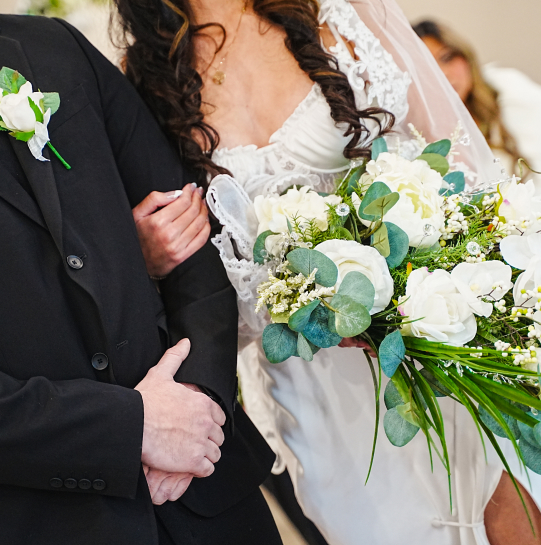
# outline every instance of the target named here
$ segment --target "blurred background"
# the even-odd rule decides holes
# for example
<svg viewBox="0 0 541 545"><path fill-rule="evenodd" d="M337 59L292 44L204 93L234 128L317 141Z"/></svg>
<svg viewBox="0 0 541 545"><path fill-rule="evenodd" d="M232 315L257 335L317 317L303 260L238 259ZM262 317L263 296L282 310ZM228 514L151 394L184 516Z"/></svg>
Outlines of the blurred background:
<svg viewBox="0 0 541 545"><path fill-rule="evenodd" d="M452 84L453 59L466 60L469 67L478 64L479 81L474 81L472 89L477 89L478 98L467 97L463 99L495 152L509 172L514 171L517 157L525 157L535 169L541 170L541 0L515 0L511 3L502 0L396 0L412 24L427 20L441 23L457 34L459 47L447 47L447 53L439 59L440 65ZM111 44L109 36L109 0L0 0L0 13L37 14L64 18L77 28L104 54L114 63L118 63L121 53ZM271 495L265 491L286 545L324 545L324 541L305 529L306 542ZM468 53L463 55L462 41L466 42Z"/></svg>

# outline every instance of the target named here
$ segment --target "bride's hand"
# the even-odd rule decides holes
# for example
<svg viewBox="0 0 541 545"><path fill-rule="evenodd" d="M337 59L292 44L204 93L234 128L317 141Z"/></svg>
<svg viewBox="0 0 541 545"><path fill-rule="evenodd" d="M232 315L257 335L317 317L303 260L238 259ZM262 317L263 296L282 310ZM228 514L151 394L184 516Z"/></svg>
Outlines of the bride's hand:
<svg viewBox="0 0 541 545"><path fill-rule="evenodd" d="M152 192L138 205L132 211L149 276L163 277L169 274L173 269L192 255L206 243L210 233L210 227L206 205L202 197L202 190L189 183L180 191L166 193Z"/></svg>
<svg viewBox="0 0 541 545"><path fill-rule="evenodd" d="M370 356L375 359L378 357L368 342L361 339L359 339L352 337L354 338L343 338L341 342L340 342L338 346L346 348L361 348L367 351Z"/></svg>

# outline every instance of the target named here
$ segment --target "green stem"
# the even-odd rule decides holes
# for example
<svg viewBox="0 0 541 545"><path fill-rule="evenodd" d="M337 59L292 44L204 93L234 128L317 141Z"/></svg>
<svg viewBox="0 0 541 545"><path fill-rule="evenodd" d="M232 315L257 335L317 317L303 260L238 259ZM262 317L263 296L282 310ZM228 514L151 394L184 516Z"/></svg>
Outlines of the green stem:
<svg viewBox="0 0 541 545"><path fill-rule="evenodd" d="M47 143L48 146L56 156L61 162L68 171L69 169L70 171L71 167L63 158L59 153L54 147L49 140Z"/></svg>

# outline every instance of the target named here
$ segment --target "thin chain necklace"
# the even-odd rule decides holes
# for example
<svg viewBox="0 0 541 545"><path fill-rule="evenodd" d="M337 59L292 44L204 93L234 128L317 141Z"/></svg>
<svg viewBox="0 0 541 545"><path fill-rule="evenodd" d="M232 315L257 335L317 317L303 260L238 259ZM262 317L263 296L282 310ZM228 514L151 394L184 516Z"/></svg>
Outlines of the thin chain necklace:
<svg viewBox="0 0 541 545"><path fill-rule="evenodd" d="M243 5L236 30L232 40L229 45L225 53L218 64L216 68L212 77L213 83L217 85L221 85L225 82L226 74L223 68L227 57L237 37L243 17L247 7L247 0L243 4Z"/></svg>

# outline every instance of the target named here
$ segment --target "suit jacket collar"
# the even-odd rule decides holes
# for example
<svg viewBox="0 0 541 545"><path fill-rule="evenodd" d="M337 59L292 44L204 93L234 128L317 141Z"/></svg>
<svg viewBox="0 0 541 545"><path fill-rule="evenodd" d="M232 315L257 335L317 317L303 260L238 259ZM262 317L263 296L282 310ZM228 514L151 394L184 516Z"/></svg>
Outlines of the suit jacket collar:
<svg viewBox="0 0 541 545"><path fill-rule="evenodd" d="M26 143L18 141L9 136L9 140L31 186L48 228L60 252L63 253L62 236L62 219L60 203L55 179L51 163L38 161L32 155ZM6 66L19 71L27 80L31 81L36 90L37 86L27 59L19 42L0 35L0 67ZM21 211L28 215L28 206L17 206ZM16 206L18 201L12 198L8 200ZM49 157L47 147L44 151L44 157ZM3 191L7 191L4 186Z"/></svg>

